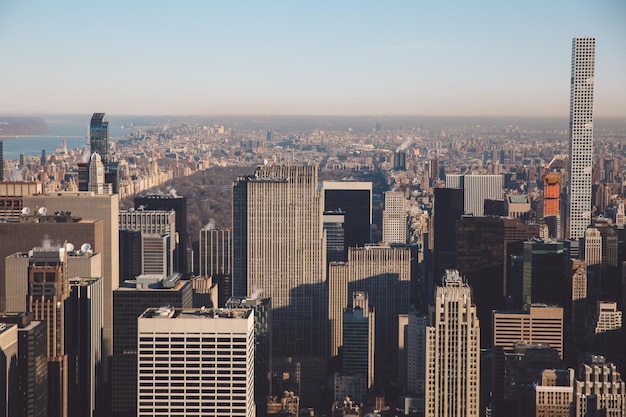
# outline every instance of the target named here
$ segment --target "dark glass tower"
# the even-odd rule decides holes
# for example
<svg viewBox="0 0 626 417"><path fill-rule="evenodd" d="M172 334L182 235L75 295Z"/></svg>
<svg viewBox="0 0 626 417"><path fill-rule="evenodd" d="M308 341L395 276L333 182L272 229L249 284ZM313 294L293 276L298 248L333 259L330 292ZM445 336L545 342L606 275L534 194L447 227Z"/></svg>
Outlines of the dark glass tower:
<svg viewBox="0 0 626 417"><path fill-rule="evenodd" d="M366 244L371 243L372 203L372 182L343 182L323 181L324 197L324 211L339 211L344 212L344 260L347 259L348 247L362 247Z"/></svg>
<svg viewBox="0 0 626 417"><path fill-rule="evenodd" d="M460 219L464 212L464 190L461 188L434 188L434 268L433 268L435 280L445 275L445 269L457 269L456 252L456 221Z"/></svg>
<svg viewBox="0 0 626 417"><path fill-rule="evenodd" d="M91 153L97 152L101 157L102 162L105 166L109 163L108 140L108 123L105 119L105 113L94 113L91 119L90 126L90 145Z"/></svg>

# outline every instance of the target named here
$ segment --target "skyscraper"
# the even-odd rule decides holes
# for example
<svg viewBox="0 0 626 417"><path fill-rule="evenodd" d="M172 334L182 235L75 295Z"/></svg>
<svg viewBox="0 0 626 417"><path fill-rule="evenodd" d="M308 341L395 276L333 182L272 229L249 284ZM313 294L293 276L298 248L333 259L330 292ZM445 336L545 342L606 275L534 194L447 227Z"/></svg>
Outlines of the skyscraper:
<svg viewBox="0 0 626 417"><path fill-rule="evenodd" d="M179 280L181 275L177 274L167 279L160 278L153 276L140 276L135 280L128 280L113 292L113 311L114 329L112 395L113 400L112 409L114 416L137 416L137 370L138 366L137 351L137 319L146 309L156 306L169 306L177 308L190 308L192 304L192 290L190 282Z"/></svg>
<svg viewBox="0 0 626 417"><path fill-rule="evenodd" d="M200 276L205 277L212 277L214 282L218 284L219 301L218 302L219 306L223 306L228 299L233 296L232 279L232 234L231 229L221 228L219 229L204 229L200 230L199 252L199 266Z"/></svg>
<svg viewBox="0 0 626 417"><path fill-rule="evenodd" d="M103 164L106 165L109 160L109 153L108 140L109 136L108 131L108 123L105 119L105 113L94 113L91 119L90 126L90 144L91 154L96 153L100 155Z"/></svg>
<svg viewBox="0 0 626 417"><path fill-rule="evenodd" d="M361 247L371 242L372 206L372 182L341 181L323 181L322 186L324 193L324 211L340 211L344 213L344 257L347 256L347 251L349 247Z"/></svg>
<svg viewBox="0 0 626 417"><path fill-rule="evenodd" d="M70 293L66 249L57 247L39 247L32 250L29 255L28 278L29 287L28 292L28 310L33 312L36 320L46 322L47 328L48 408L48 416L62 417L67 416L68 406L68 358L65 346L65 313L66 303Z"/></svg>
<svg viewBox="0 0 626 417"><path fill-rule="evenodd" d="M567 211L568 229L567 238L572 239L578 239L584 236L585 230L591 222L591 211L593 148L593 104L594 84L595 38L587 37L579 37L572 40L572 56L571 73L569 138L569 174Z"/></svg>
<svg viewBox="0 0 626 417"><path fill-rule="evenodd" d="M407 223L406 200L403 192L388 191L384 193L384 205L382 227L382 241L388 243L399 243L404 244L407 240Z"/></svg>
<svg viewBox="0 0 626 417"><path fill-rule="evenodd" d="M253 293L257 289L263 289L263 295L272 299L273 331L273 348L275 356L308 355L325 354L326 336L325 322L327 301L325 287L326 275L322 215L323 211L321 191L318 187L318 166L264 166L257 168L254 175L238 178L233 185L233 281L235 296L244 296Z"/></svg>
<svg viewBox="0 0 626 417"><path fill-rule="evenodd" d="M425 416L430 417L479 416L480 368L480 328L475 306L472 302L471 290L456 270L447 270L442 285L436 289L435 305L431 307L431 323L426 328L426 345Z"/></svg>
<svg viewBox="0 0 626 417"><path fill-rule="evenodd" d="M502 175L468 175L448 174L446 177L446 187L451 188L462 188L464 191L464 210L466 214L472 214L475 216L484 216L484 209L485 199L491 199L500 200L503 196L503 179Z"/></svg>
<svg viewBox="0 0 626 417"><path fill-rule="evenodd" d="M186 197L176 195L174 192L169 195L154 195L138 196L134 198L134 206L135 210L142 208L149 211L152 210L166 211L175 210L175 229L178 234L178 238L176 242L174 272L186 273L187 265L187 254L186 250L188 242L187 223L187 201Z"/></svg>
<svg viewBox="0 0 626 417"><path fill-rule="evenodd" d="M140 381L137 416L144 417L159 415L182 415L191 417L212 416L255 417L254 388L254 312L250 309L176 309L172 307L148 308L137 320L138 355L140 367L137 373Z"/></svg>

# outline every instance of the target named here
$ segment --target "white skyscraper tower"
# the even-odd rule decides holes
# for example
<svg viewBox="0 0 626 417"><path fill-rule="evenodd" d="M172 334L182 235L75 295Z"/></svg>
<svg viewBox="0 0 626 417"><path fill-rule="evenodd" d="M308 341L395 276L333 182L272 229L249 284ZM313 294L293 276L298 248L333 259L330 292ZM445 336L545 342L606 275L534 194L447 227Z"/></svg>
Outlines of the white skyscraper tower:
<svg viewBox="0 0 626 417"><path fill-rule="evenodd" d="M568 187L569 192L567 205L568 229L567 238L574 239L584 237L586 229L591 221L592 169L593 145L593 104L594 82L595 38L587 37L573 38L572 49L571 83L570 100L569 182Z"/></svg>
<svg viewBox="0 0 626 417"><path fill-rule="evenodd" d="M472 303L471 290L468 284L464 283L457 270L447 270L442 286L436 289L435 305L430 308L431 323L426 328L425 367L426 371L425 384L425 417L460 417L479 416L480 368L480 330L479 321L476 315L476 306Z"/></svg>

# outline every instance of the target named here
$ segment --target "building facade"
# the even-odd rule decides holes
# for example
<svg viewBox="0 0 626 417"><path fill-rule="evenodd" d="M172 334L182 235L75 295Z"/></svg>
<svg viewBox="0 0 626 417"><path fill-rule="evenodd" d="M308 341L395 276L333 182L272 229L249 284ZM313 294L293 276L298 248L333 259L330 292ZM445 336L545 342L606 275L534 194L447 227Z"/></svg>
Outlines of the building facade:
<svg viewBox="0 0 626 417"><path fill-rule="evenodd" d="M138 358L139 366L137 370L138 391L138 417L150 417L160 414L172 415L177 414L192 417L227 415L234 417L255 417L254 388L254 317L252 309L178 309L163 307L158 309L152 308L142 313L137 321ZM163 386L162 381L172 381Z"/></svg>
<svg viewBox="0 0 626 417"><path fill-rule="evenodd" d="M572 48L569 135L569 174L567 212L568 229L567 238L572 239L578 239L584 237L585 231L591 222L593 146L593 111L595 51L595 38L587 37L578 37L573 39Z"/></svg>
<svg viewBox="0 0 626 417"><path fill-rule="evenodd" d="M325 326L327 314L325 250L322 215L323 211L321 191L318 187L318 166L263 166L258 168L253 176L239 177L233 184L233 283L235 296L246 296L261 288L264 296L272 299L273 331L273 348L275 356L310 355L326 354L326 330Z"/></svg>
<svg viewBox="0 0 626 417"><path fill-rule="evenodd" d="M456 270L447 270L442 285L436 289L435 303L430 310L430 324L426 328L426 347L425 351L426 367L425 396L425 417L479 416L480 370L480 325L476 313L476 306L472 303L471 290Z"/></svg>

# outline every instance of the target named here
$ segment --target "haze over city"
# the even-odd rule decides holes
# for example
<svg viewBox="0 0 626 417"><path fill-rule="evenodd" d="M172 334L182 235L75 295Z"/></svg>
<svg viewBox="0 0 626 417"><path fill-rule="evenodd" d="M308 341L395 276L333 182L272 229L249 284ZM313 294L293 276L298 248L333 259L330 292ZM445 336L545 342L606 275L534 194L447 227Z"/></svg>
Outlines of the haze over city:
<svg viewBox="0 0 626 417"><path fill-rule="evenodd" d="M594 36L597 40L594 114L598 117L626 117L626 3L619 1L584 2L572 1L503 3L497 2L316 2L312 3L274 2L128 2L28 1L7 0L0 3L0 52L3 64L0 79L0 114L83 113L98 110L109 114L200 115L216 114L229 115L415 115L472 116L567 116L569 109L570 40L576 36Z"/></svg>

